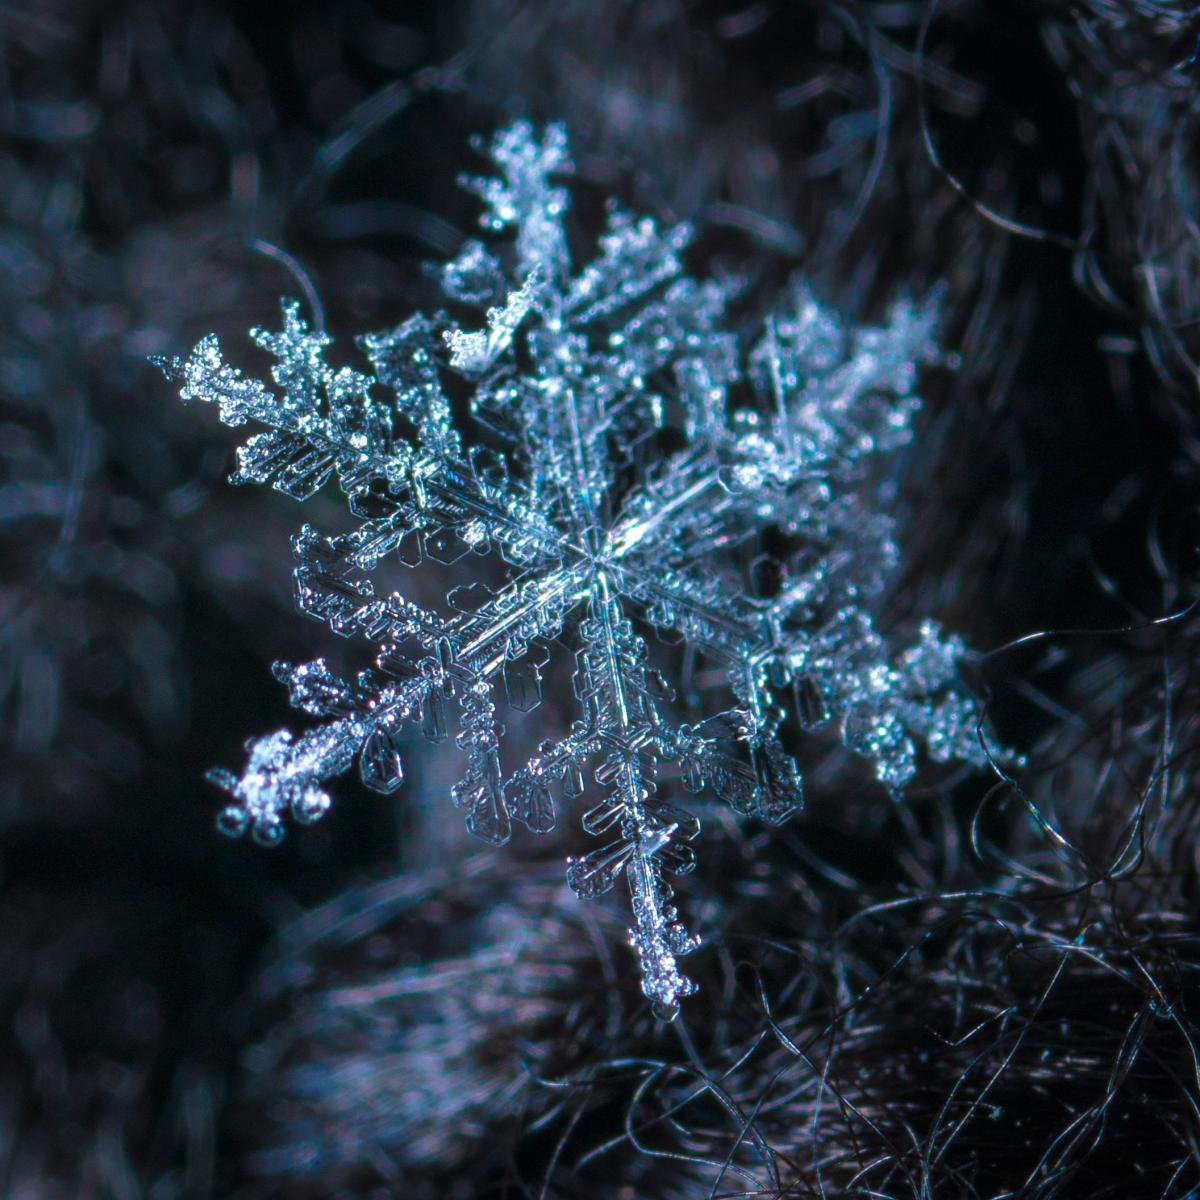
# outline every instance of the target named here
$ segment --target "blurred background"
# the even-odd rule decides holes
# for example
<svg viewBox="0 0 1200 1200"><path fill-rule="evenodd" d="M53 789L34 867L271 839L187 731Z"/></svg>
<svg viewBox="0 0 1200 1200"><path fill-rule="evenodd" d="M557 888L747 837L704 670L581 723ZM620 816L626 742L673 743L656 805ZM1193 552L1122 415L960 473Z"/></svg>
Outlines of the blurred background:
<svg viewBox="0 0 1200 1200"><path fill-rule="evenodd" d="M1200 1186L1193 757L1197 459L1197 10L1183 3L933 0L454 0L433 4L28 0L0 8L0 1196L217 1197L1187 1196ZM699 230L690 266L747 278L745 322L797 272L855 319L876 319L890 298L944 281L948 369L929 372L916 436L885 481L906 557L880 619L902 633L930 614L978 648L972 681L1004 738L1029 756L1019 780L973 774L922 779L900 806L831 746L813 749L808 811L780 834L713 817L684 900L705 943L690 969L705 989L673 1027L654 1023L630 980L620 912L576 903L561 886L566 841L480 854L445 801L456 765L413 740L406 785L393 802L341 785L334 814L269 852L218 837L207 767L240 762L242 739L292 719L269 663L347 653L292 610L288 538L304 518L330 528L337 509L227 487L234 437L206 411L183 405L146 356L181 353L212 331L239 362L247 328L276 321L280 296L316 297L349 362L352 334L390 327L430 300L425 264L452 255L475 226L476 208L454 181L480 164L467 143L518 116L566 121L579 167L578 235L595 237L604 196ZM413 574L414 599L434 602L436 581Z"/></svg>

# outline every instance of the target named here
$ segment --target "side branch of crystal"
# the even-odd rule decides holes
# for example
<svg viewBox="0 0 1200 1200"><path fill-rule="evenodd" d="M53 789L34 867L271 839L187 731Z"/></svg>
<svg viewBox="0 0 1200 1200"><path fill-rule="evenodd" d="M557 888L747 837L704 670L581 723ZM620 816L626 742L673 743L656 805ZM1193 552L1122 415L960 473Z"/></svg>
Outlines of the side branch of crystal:
<svg viewBox="0 0 1200 1200"><path fill-rule="evenodd" d="M350 532L328 537L306 524L293 540L297 605L340 636L372 646L372 665L344 680L322 660L274 667L293 704L317 722L298 737L284 730L252 741L243 773L212 772L230 797L219 826L269 844L282 837L285 817L308 823L329 808L328 782L356 764L363 784L385 795L401 786L410 727L439 743L453 734L464 768L450 798L476 836L502 844L516 821L538 834L555 827L558 803L580 806L583 831L601 844L568 860L567 879L579 896L600 896L625 878L644 993L665 1018L693 988L677 961L697 944L678 919L669 880L692 869L699 822L672 794L710 792L742 814L778 824L800 808L803 782L784 740L827 725L896 792L914 776L921 747L933 760L983 763L976 706L957 681L964 646L926 621L914 645L898 652L875 628L871 610L899 556L889 519L869 506L871 461L911 438L919 366L936 360L934 301L899 301L881 327L848 326L797 283L748 350L724 326L727 286L683 273L691 232L612 208L594 260L575 266L568 235L570 157L564 130L514 123L487 148L496 174L462 181L482 199L484 234L439 271L448 311L413 316L394 329L358 339L372 373L327 364L328 336L310 331L295 303L284 303L282 330L252 334L275 362L269 384L227 366L214 336L163 368L187 398L215 404L224 423L256 427L239 451L235 483L266 483L300 501L337 481L355 522ZM540 705L545 672L564 647L574 651L574 723L522 764L507 761L500 706L525 714ZM384 567L455 565L459 584L435 610L375 586ZM662 662L680 670L681 701L651 663L650 637L665 644Z"/></svg>

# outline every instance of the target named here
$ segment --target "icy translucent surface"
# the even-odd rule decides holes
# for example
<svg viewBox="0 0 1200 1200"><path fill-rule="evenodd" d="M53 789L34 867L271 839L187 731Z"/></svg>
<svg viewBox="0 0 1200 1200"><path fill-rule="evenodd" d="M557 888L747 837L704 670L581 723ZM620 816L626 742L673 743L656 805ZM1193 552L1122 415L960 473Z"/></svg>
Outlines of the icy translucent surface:
<svg viewBox="0 0 1200 1200"><path fill-rule="evenodd" d="M376 646L375 666L349 681L334 676L323 661L275 667L295 706L322 720L298 737L284 730L253 741L243 774L212 773L231 798L220 828L276 843L286 814L308 823L330 806L324 782L357 764L363 784L384 794L399 787L410 724L438 742L453 728L466 768L451 797L475 835L504 843L515 819L537 833L551 829L561 800L579 806L584 830L602 845L568 862L568 880L579 896L600 896L625 876L644 991L664 1017L694 988L676 961L696 944L678 919L667 877L692 869L697 820L657 784L660 767L689 792L709 788L742 814L780 823L802 805L800 774L778 738L785 721L805 730L829 724L895 790L914 775L918 743L933 759L981 761L974 704L955 684L962 645L926 622L915 645L897 652L873 628L867 605L898 557L887 518L865 509L859 494L868 461L910 437L917 366L935 357L933 304L899 302L882 328L847 327L798 285L749 348L721 328L728 296L722 285L686 277L681 259L691 235L612 208L597 258L575 269L564 227L571 165L564 131L518 123L498 135L488 151L498 175L463 182L483 200L493 249L473 240L440 273L447 302L473 319L416 315L392 331L359 339L372 374L326 364L327 337L310 331L295 304L284 305L282 332L252 334L276 360L271 387L226 365L215 337L165 368L185 397L217 404L223 422L257 427L239 451L234 481L264 483L302 501L336 478L358 523L351 534L325 538L307 524L294 539L298 606L339 633ZM537 707L551 655L574 652L575 723L523 765L504 763L497 704L522 713ZM456 586L441 613L374 590L371 574L387 558L433 571L473 554L501 557L505 584ZM723 712L707 709L682 724L668 683L647 664L649 634L678 643L727 689ZM457 428L451 396L468 396L472 428ZM776 557L760 554L767 533Z"/></svg>

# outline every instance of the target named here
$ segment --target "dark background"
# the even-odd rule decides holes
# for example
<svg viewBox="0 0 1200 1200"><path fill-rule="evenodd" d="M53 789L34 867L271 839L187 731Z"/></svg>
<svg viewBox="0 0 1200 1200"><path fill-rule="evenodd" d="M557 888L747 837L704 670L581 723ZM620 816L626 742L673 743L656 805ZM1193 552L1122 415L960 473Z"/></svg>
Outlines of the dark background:
<svg viewBox="0 0 1200 1200"><path fill-rule="evenodd" d="M1184 1196L1197 1185L1191 740L1196 471L1195 13L1184 4L1118 3L648 3L174 4L42 0L0 7L0 1096L0 1194L25 1197L625 1195ZM894 294L946 281L945 343L961 365L929 374L917 438L894 465L905 562L880 618L901 631L931 613L981 651L972 678L1005 739L1029 754L1021 782L935 773L898 807L830 746L814 749L809 811L778 836L714 818L685 900L707 940L694 970L705 989L674 1028L658 1027L628 987L618 916L568 906L559 886L567 842L479 854L444 801L454 769L418 746L395 804L341 786L333 815L269 853L218 837L206 768L239 761L242 740L290 719L269 663L344 652L291 611L287 538L304 518L329 527L335 507L227 488L233 438L204 410L182 406L146 356L181 353L210 331L246 366L245 332L311 283L341 346L430 302L423 263L452 254L476 218L455 177L480 166L467 141L519 115L567 121L579 165L575 233L594 237L605 196L699 229L692 265L746 275L745 327L796 270L854 317L872 320Z"/></svg>

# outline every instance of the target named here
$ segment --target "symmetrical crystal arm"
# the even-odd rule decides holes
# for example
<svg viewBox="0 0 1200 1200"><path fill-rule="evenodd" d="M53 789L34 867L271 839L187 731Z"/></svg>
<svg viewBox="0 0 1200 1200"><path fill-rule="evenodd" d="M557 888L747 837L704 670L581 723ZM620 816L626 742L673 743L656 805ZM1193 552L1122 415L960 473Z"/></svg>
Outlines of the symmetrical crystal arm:
<svg viewBox="0 0 1200 1200"><path fill-rule="evenodd" d="M587 618L583 623L578 685L608 755L595 777L608 790L605 799L584 816L584 828L593 835L615 829L618 839L582 858L569 860L568 880L580 895L596 895L612 887L620 870L625 869L635 921L630 933L642 970L643 990L664 1018L674 1015L680 998L694 990L694 984L680 973L676 959L696 944L678 920L663 873L666 853L675 836L686 842L699 830L695 821L656 798L653 771L654 740L660 719L648 689L643 663L645 648L624 617L606 572L598 571L593 581ZM690 854L675 860L675 870L690 867Z"/></svg>
<svg viewBox="0 0 1200 1200"><path fill-rule="evenodd" d="M760 615L749 602L741 600L707 580L673 570L669 567L651 562L621 562L613 565L610 572L623 594L639 602L644 618L657 629L679 633L692 644L726 660L738 660L766 645L766 627Z"/></svg>

